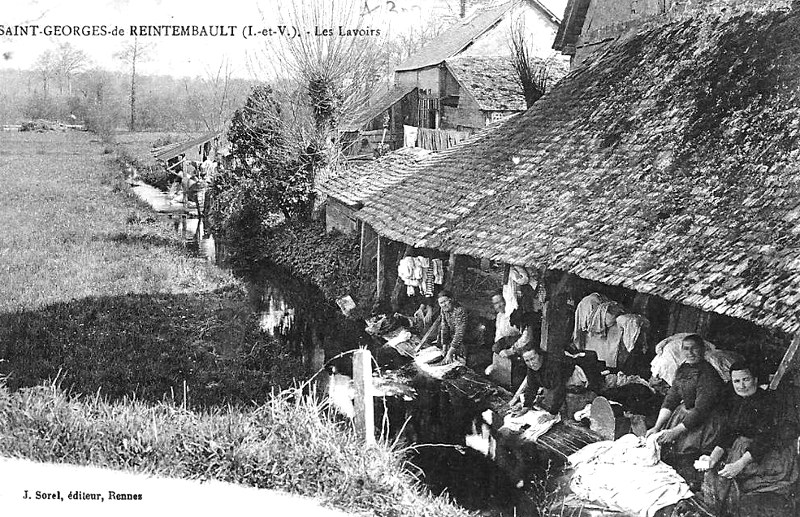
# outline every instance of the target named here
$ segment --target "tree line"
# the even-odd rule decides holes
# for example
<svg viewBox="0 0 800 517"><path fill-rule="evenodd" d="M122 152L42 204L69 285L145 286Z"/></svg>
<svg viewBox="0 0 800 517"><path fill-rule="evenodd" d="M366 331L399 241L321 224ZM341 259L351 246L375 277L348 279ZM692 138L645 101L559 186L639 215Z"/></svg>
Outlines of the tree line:
<svg viewBox="0 0 800 517"><path fill-rule="evenodd" d="M148 49L138 46L138 42L133 42L117 56L127 69L126 71L111 71L91 65L85 53L67 43L41 53L31 70L0 70L0 124L16 124L26 120L43 119L74 124L84 124L90 129L102 132L118 129L178 131L200 131L222 129L236 108L242 105L257 81L232 77L230 66L224 62L203 76L180 78L170 76L136 75L135 65L146 58Z"/></svg>

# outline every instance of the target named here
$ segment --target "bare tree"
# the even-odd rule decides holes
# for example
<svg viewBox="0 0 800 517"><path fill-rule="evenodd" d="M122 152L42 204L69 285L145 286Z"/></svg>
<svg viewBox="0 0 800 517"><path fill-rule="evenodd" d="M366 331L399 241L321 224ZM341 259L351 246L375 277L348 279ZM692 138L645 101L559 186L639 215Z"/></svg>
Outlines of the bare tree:
<svg viewBox="0 0 800 517"><path fill-rule="evenodd" d="M234 89L231 78L232 70L228 60L224 59L218 66L216 71L207 70L205 78L192 81L184 80L184 88L190 101L198 108L198 115L208 130L219 130L223 127L226 117L234 111L237 103L241 100Z"/></svg>
<svg viewBox="0 0 800 517"><path fill-rule="evenodd" d="M149 59L151 50L154 47L150 44L141 44L135 36L133 41L126 43L120 51L113 55L119 59L129 67L131 79L130 86L130 113L129 130L135 131L136 97L136 68L138 64Z"/></svg>
<svg viewBox="0 0 800 517"><path fill-rule="evenodd" d="M48 50L39 55L34 65L34 69L40 76L42 80L43 94L46 97L48 93L50 80L53 78L56 73L57 67L57 61L53 51Z"/></svg>
<svg viewBox="0 0 800 517"><path fill-rule="evenodd" d="M310 141L327 150L330 160L339 155L336 146L336 129L340 122L353 114L364 105L381 74L381 49L384 39L380 32L368 27L360 13L361 3L355 0L335 0L329 1L298 2L284 1L279 4L277 17L290 33L295 29L300 33L295 37L271 38L267 42L261 68L271 76L284 79L293 85L283 90L287 102L298 101L298 92L302 93L306 103L307 110L302 106L289 109L297 116L310 115L312 124L299 124L304 130L310 127L313 134L300 135L302 141Z"/></svg>
<svg viewBox="0 0 800 517"><path fill-rule="evenodd" d="M54 57L56 71L59 81L59 93L63 94L64 83L66 82L68 93L72 94L72 78L74 74L84 69L88 62L88 58L84 51L74 48L69 42L60 44Z"/></svg>
<svg viewBox="0 0 800 517"><path fill-rule="evenodd" d="M532 54L527 41L524 20L520 18L512 27L511 32L512 63L515 69L526 103L526 107L530 108L547 90L549 77L549 62L535 58Z"/></svg>

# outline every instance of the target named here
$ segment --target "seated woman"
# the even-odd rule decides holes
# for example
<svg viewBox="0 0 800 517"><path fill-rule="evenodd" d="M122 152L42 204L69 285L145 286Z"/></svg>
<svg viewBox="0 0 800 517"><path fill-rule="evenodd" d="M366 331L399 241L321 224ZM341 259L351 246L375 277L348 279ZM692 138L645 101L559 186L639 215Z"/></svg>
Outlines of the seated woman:
<svg viewBox="0 0 800 517"><path fill-rule="evenodd" d="M654 427L647 431L646 436L663 431L657 438L657 442L663 446L662 459L671 465L691 482L695 470L690 466L700 455L710 453L719 441L722 423L721 412L717 410L724 397L724 383L719 374L704 358L705 350L704 340L698 334L689 334L683 338L681 345L681 354L684 361L678 368L673 382L664 399Z"/></svg>
<svg viewBox="0 0 800 517"><path fill-rule="evenodd" d="M733 511L728 498L734 480L741 494L766 492L785 493L792 488L798 478L795 449L796 427L779 420L777 401L772 393L759 389L753 368L744 362L737 362L730 367L733 389L727 408L725 426L719 443L710 454L702 456L697 466L699 470L706 470L704 489L704 498L718 506L718 510Z"/></svg>

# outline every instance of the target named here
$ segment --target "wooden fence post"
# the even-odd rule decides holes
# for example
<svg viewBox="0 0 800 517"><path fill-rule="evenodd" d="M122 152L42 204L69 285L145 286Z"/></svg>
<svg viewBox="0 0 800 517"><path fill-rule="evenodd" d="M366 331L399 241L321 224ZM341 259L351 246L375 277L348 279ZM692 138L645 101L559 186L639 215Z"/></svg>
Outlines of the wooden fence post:
<svg viewBox="0 0 800 517"><path fill-rule="evenodd" d="M359 349L354 353L353 360L353 380L355 389L354 412L355 427L358 435L368 445L375 444L374 417L373 390L372 371L372 360L370 351L366 349Z"/></svg>

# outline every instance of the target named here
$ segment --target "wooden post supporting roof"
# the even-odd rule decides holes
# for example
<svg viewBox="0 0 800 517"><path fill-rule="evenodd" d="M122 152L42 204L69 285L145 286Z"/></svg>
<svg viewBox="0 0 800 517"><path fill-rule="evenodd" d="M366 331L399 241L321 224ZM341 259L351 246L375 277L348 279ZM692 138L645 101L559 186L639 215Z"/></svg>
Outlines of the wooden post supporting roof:
<svg viewBox="0 0 800 517"><path fill-rule="evenodd" d="M366 223L361 223L360 239L359 262L359 272L362 273L367 270L366 264L365 249L366 244L365 237L366 227Z"/></svg>
<svg viewBox="0 0 800 517"><path fill-rule="evenodd" d="M372 359L370 351L366 349L359 349L353 355L353 378L355 391L354 408L354 421L357 434L368 445L375 444L374 416L372 368Z"/></svg>
<svg viewBox="0 0 800 517"><path fill-rule="evenodd" d="M543 305L541 336L540 348L550 354L563 354L567 344L571 341L574 317L574 306L569 306L568 301L573 295L574 278L568 273L564 273L559 277L554 278L550 275L546 275L545 280L547 291L547 298Z"/></svg>
<svg viewBox="0 0 800 517"><path fill-rule="evenodd" d="M387 245L386 239L378 235L377 258L377 265L376 298L379 301L384 299L386 276Z"/></svg>
<svg viewBox="0 0 800 517"><path fill-rule="evenodd" d="M791 368L795 365L798 359L798 348L800 348L800 334L795 334L792 341L783 358L778 368L776 373L770 383L769 388L771 390L776 390L781 380L789 370Z"/></svg>
<svg viewBox="0 0 800 517"><path fill-rule="evenodd" d="M445 274L445 283L443 288L451 291L456 295L460 294L460 291L463 290L464 282L464 276L466 273L466 268L467 264L465 256L455 254L454 252L449 255L448 268Z"/></svg>

